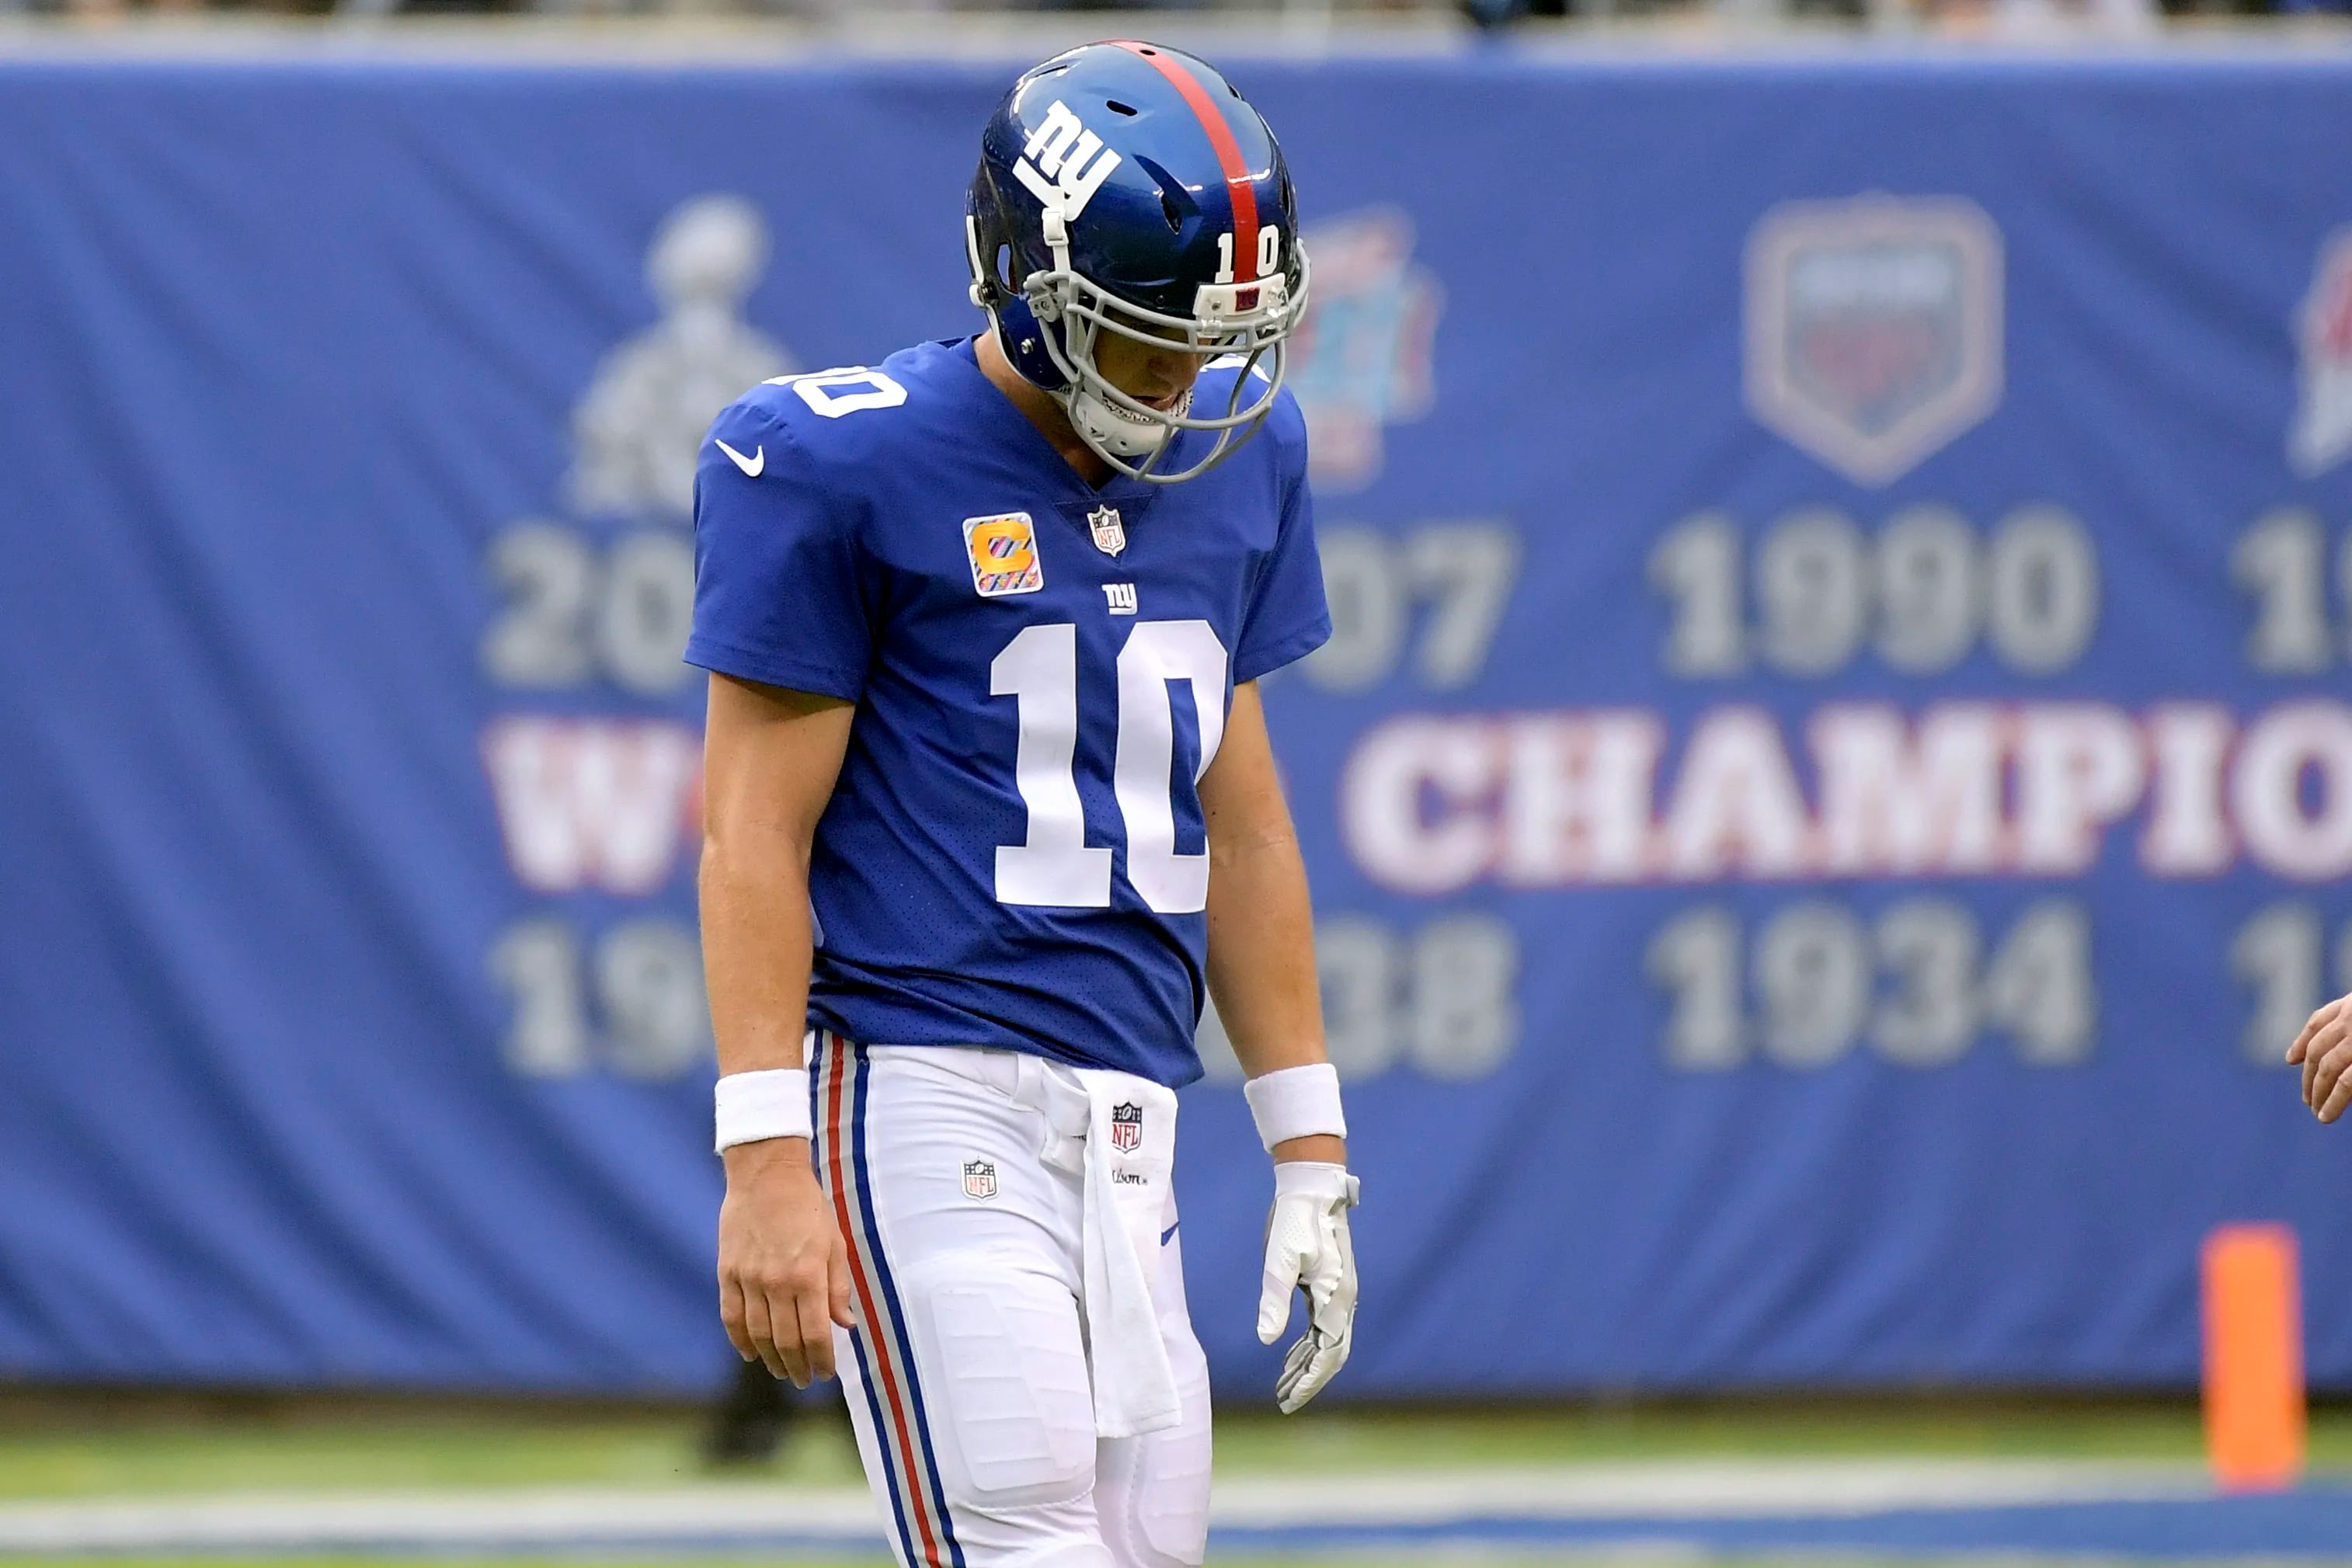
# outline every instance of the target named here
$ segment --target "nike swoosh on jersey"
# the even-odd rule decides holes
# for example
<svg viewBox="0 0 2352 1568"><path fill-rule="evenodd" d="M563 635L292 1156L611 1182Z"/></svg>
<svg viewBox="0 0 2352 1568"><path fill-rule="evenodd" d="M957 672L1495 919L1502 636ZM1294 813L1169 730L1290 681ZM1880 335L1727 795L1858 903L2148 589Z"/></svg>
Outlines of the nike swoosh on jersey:
<svg viewBox="0 0 2352 1568"><path fill-rule="evenodd" d="M748 458L730 445L722 439L715 443L746 476L757 478L764 470L764 444L758 448L753 455Z"/></svg>

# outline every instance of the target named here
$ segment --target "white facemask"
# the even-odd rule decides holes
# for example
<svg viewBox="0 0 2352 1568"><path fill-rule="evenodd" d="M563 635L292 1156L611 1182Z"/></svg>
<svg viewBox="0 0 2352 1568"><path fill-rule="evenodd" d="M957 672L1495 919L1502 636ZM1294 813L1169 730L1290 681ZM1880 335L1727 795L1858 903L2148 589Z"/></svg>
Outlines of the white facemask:
<svg viewBox="0 0 2352 1568"><path fill-rule="evenodd" d="M1059 395L1074 425L1092 446L1130 459L1150 456L1173 436L1171 425L1136 414L1105 399L1090 384L1075 387ZM1192 395L1188 388L1169 411L1179 418L1188 412Z"/></svg>
<svg viewBox="0 0 2352 1568"><path fill-rule="evenodd" d="M1306 255L1294 245L1295 269L1245 283L1200 285L1192 315L1172 315L1125 301L1071 267L1066 219L1050 206L1040 220L1055 265L1025 277L1021 285L1064 390L1053 391L1084 442L1120 474L1155 485L1177 484L1213 467L1253 434L1273 408L1288 366L1286 340L1303 318L1309 277ZM1233 399L1217 413L1193 418L1190 391L1169 409L1151 408L1112 386L1093 362L1097 335L1108 330L1155 348L1170 348L1239 367ZM966 231L974 303L989 309L1000 332L1003 326L991 300L1013 290L983 260L976 220L967 215ZM1190 466L1168 471L1150 465L1182 429L1213 434L1191 455Z"/></svg>

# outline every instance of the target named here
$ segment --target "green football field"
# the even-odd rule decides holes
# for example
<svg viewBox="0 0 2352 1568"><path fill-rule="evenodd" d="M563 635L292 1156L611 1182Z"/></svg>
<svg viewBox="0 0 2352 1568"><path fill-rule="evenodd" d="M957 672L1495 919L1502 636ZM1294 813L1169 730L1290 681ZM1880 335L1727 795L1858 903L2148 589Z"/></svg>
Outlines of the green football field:
<svg viewBox="0 0 2352 1568"><path fill-rule="evenodd" d="M646 1488L687 1482L855 1484L860 1478L845 1424L826 1413L804 1418L773 1463L711 1470L698 1460L692 1413L481 1409L373 1404L362 1409L305 1402L226 1398L121 1410L76 1399L0 1405L0 1499L66 1498L111 1494L568 1486ZM2200 1416L2189 1403L1764 1402L1481 1410L1315 1410L1295 1419L1255 1412L1220 1412L1216 1449L1221 1477L1728 1458L2033 1458L2195 1461L2203 1450ZM2352 1406L2314 1412L2310 1448L2314 1469L2352 1475Z"/></svg>
<svg viewBox="0 0 2352 1568"><path fill-rule="evenodd" d="M712 1472L699 1462L693 1413L370 1404L363 1407L268 1400L189 1400L165 1407L23 1398L0 1404L0 1507L66 1500L213 1499L242 1494L439 1494L476 1498L529 1487L642 1492L677 1486L848 1486L859 1479L845 1426L828 1413L803 1418L774 1462ZM1221 1417L1217 1459L1221 1478L1267 1479L1538 1468L1630 1461L1671 1465L1747 1459L2028 1459L2194 1462L2201 1450L2198 1413L2187 1403L2069 1404L1802 1402L1470 1410L1318 1411L1294 1421L1248 1411ZM2017 1556L1712 1556L1685 1549L1618 1549L1531 1555L1428 1548L1412 1554L1330 1549L1286 1558L1212 1556L1220 1568L1271 1568L1281 1563L1476 1563L1485 1568L1617 1568L1669 1563L1707 1568L1830 1562L1843 1567L2113 1563L2121 1559ZM2311 1426L2314 1473L2339 1481L2352 1477L2352 1410L2322 1410ZM109 1557L107 1563L232 1568L247 1561L279 1568L358 1568L368 1557L207 1555ZM734 1553L709 1561L765 1561L784 1568L886 1568L879 1559L793 1558ZM527 1555L431 1557L437 1568L518 1568L555 1559ZM598 1568L635 1568L682 1559L596 1552Z"/></svg>
<svg viewBox="0 0 2352 1568"><path fill-rule="evenodd" d="M770 1465L709 1469L698 1458L695 1413L375 1406L359 1409L299 1401L223 1399L126 1410L75 1401L0 1412L0 1499L87 1498L96 1495L592 1486L645 1488L687 1482L851 1487L859 1478L848 1426L831 1412L804 1417ZM1265 1413L1218 1413L1215 1463L1223 1478L1442 1469L1635 1460L1710 1460L1714 1458L2065 1458L2069 1460L2197 1460L2205 1446L2198 1412L2189 1404L2027 1404L2023 1401L1759 1404L1592 1406L1521 1410L1316 1410L1290 1420ZM2352 1405L2312 1415L2312 1468L2352 1475Z"/></svg>

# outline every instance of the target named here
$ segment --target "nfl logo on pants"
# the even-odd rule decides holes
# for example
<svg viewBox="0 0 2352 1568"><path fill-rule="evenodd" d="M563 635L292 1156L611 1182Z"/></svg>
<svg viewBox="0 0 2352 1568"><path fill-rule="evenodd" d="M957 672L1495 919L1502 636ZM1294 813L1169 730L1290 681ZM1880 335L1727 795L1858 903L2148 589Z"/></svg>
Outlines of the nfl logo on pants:
<svg viewBox="0 0 2352 1568"><path fill-rule="evenodd" d="M1116 1149L1124 1153L1132 1153L1140 1147L1142 1131L1142 1110L1139 1105L1129 1103L1115 1106L1111 1113L1111 1142Z"/></svg>
<svg viewBox="0 0 2352 1568"><path fill-rule="evenodd" d="M996 1168L992 1161L972 1160L964 1163L962 1169L963 1189L967 1196L978 1199L987 1199L995 1197L998 1190Z"/></svg>

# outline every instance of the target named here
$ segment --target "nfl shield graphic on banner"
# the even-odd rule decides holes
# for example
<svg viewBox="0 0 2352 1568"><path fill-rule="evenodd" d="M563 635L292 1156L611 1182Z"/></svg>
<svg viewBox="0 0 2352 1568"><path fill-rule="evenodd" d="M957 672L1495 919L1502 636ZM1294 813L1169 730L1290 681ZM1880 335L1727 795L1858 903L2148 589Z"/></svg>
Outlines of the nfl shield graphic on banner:
<svg viewBox="0 0 2352 1568"><path fill-rule="evenodd" d="M971 1160L964 1163L962 1168L963 1189L968 1197L977 1199L992 1199L998 1193L997 1172L994 1164L987 1160Z"/></svg>
<svg viewBox="0 0 2352 1568"><path fill-rule="evenodd" d="M1314 258L1314 280L1306 314L1290 347L1294 361L1286 379L1308 426L1310 475L1318 487L1358 490L1376 479L1385 464L1385 429L1423 417L1433 404L1433 338L1444 303L1444 288L1433 270L1414 260L1414 225L1402 209L1382 206L1324 221L1302 235L1302 246Z"/></svg>
<svg viewBox="0 0 2352 1568"><path fill-rule="evenodd" d="M2297 413L2289 438L2289 455L2296 471L2314 476L2352 455L2352 227L2334 233L2323 247L2310 289L2299 314L2300 381Z"/></svg>
<svg viewBox="0 0 2352 1568"><path fill-rule="evenodd" d="M1087 513L1093 541L1097 549L1106 554L1115 557L1122 552L1127 543L1120 512L1108 504Z"/></svg>
<svg viewBox="0 0 2352 1568"><path fill-rule="evenodd" d="M1138 1104L1128 1103L1116 1105L1111 1112L1111 1140L1115 1148L1123 1153L1133 1153L1139 1148L1142 1136L1142 1108Z"/></svg>
<svg viewBox="0 0 2352 1568"><path fill-rule="evenodd" d="M1860 484L1876 486L1893 481L1989 415L2000 401L2003 377L2003 258L2000 232L1982 210L1966 200L1867 196L1848 201L1788 203L1768 213L1751 234L1747 255L1746 388L1750 410L1760 423Z"/></svg>

